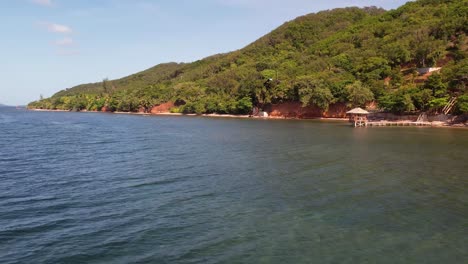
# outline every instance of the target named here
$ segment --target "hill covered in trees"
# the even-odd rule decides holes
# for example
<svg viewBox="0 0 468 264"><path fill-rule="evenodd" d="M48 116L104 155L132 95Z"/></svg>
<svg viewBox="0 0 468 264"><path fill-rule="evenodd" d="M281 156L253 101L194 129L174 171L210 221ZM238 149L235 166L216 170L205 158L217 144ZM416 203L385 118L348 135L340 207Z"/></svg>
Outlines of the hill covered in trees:
<svg viewBox="0 0 468 264"><path fill-rule="evenodd" d="M452 96L458 98L455 111L459 113L468 112L468 37L468 0L421 0L410 2L395 10L386 11L377 7L357 8L342 8L306 15L286 23L243 49L228 53L216 55L190 63L165 63L124 78L81 85L61 91L49 98L30 103L29 108L128 111L149 110L152 106L167 102L173 102L177 105L170 111L188 113L220 113L247 114L255 106L262 108L270 104L299 101L305 106L314 105L326 111L331 104L342 103L352 106L362 106L371 101L376 100L381 110L397 113L420 111L437 111L444 107ZM441 67L436 73L419 76L418 68Z"/></svg>

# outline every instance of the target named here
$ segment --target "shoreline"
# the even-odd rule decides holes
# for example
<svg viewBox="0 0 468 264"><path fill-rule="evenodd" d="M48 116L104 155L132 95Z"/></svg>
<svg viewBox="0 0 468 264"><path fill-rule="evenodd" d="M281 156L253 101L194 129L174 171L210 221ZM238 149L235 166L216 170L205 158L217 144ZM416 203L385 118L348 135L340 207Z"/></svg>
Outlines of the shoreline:
<svg viewBox="0 0 468 264"><path fill-rule="evenodd" d="M83 110L85 111L79 111L52 109L31 109L25 108L29 111L48 112L64 112L87 113L95 113L118 114L130 115L147 116L185 116L200 117L223 118L253 119L276 120L312 120L335 121L344 121L348 122L349 118L328 118L324 117L302 118L290 117L274 116L262 117L258 116L246 115L222 114L199 114L189 113L191 114L177 113L166 112L156 113L132 112L127 112L117 111L113 112L93 111Z"/></svg>
<svg viewBox="0 0 468 264"><path fill-rule="evenodd" d="M46 112L66 112L89 113L96 113L119 114L131 115L146 116L185 116L198 117L221 118L253 119L274 120L310 120L333 121L347 122L350 120L347 118L328 118L324 117L304 118L296 118L276 116L271 116L265 117L246 115L220 114L193 114L173 113L167 112L155 113L133 112L123 112L119 111L113 112L91 111L80 111L43 109L33 109L25 108L29 111ZM435 128L462 128L468 129L468 126L462 123L450 124L446 122L435 121L429 126L420 126L418 127ZM399 120L395 122L406 122L409 120Z"/></svg>

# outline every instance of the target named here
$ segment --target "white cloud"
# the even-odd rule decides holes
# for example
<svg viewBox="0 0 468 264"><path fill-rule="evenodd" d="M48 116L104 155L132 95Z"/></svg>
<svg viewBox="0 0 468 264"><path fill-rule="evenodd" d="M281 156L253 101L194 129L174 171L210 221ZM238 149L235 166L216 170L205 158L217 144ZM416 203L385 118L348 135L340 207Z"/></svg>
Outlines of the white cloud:
<svg viewBox="0 0 468 264"><path fill-rule="evenodd" d="M61 39L60 39L54 42L55 45L60 46L69 46L74 44L74 42L72 38L66 37Z"/></svg>
<svg viewBox="0 0 468 264"><path fill-rule="evenodd" d="M69 27L65 25L58 24L45 22L38 23L48 30L48 31L56 33L67 34L72 33L72 29Z"/></svg>
<svg viewBox="0 0 468 264"><path fill-rule="evenodd" d="M58 47L57 51L56 51L58 55L64 56L71 55L78 55L79 51L75 49L72 49L75 45L73 38L67 36L63 36L63 37L56 40L50 43ZM63 34L65 35L70 34L74 31L71 28L65 25L47 22L38 22L37 25L43 29L53 33Z"/></svg>
<svg viewBox="0 0 468 264"><path fill-rule="evenodd" d="M52 0L32 0L33 3L44 6L51 6L53 5Z"/></svg>

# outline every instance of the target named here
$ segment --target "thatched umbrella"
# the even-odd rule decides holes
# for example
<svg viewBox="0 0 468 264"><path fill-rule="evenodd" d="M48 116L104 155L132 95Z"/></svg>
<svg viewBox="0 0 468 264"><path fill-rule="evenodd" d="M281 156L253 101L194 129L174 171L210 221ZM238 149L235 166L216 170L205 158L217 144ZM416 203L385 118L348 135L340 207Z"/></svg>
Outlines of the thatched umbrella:
<svg viewBox="0 0 468 264"><path fill-rule="evenodd" d="M346 112L350 117L349 121L352 122L354 122L354 126L367 126L367 116L369 113L369 112L363 109L358 107Z"/></svg>
<svg viewBox="0 0 468 264"><path fill-rule="evenodd" d="M347 114L356 115L365 115L369 114L369 112L359 107L346 112Z"/></svg>

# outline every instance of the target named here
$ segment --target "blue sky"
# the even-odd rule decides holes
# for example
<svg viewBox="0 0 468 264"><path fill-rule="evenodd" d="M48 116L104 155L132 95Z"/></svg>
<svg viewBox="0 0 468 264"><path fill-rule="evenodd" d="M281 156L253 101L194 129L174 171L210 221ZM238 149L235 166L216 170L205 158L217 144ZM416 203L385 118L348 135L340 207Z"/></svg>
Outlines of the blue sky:
<svg viewBox="0 0 468 264"><path fill-rule="evenodd" d="M387 9L392 9L404 4L405 0L333 0L323 1L299 0L104 0L0 0L0 33L2 37L0 43L0 103L12 105L24 104L38 99L41 94L45 97L49 97L59 90L83 83L100 81L104 78L119 78L145 69L163 62L190 62L210 55L239 49L261 37L285 22L301 15L337 7L354 6L378 6Z"/></svg>

